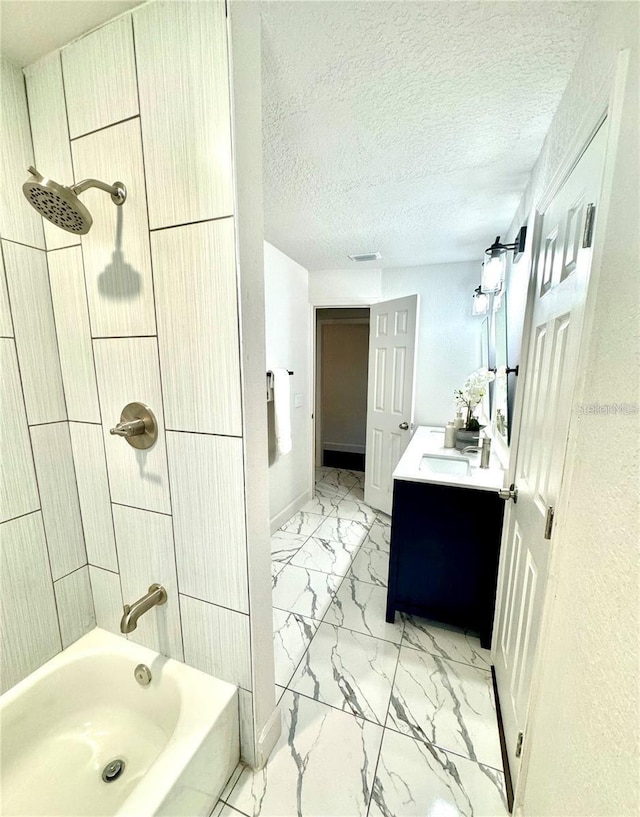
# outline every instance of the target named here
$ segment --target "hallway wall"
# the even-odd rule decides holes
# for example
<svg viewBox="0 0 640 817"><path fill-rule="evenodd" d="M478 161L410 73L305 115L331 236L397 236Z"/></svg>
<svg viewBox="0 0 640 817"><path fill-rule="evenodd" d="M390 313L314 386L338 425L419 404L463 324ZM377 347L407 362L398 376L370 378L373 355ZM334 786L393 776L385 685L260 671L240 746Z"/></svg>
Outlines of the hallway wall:
<svg viewBox="0 0 640 817"><path fill-rule="evenodd" d="M276 451L272 402L267 404L269 425L269 513L271 530L275 530L309 500L311 495L311 437L312 391L310 379L310 330L309 281L308 271L268 242L264 242L266 370L283 367L295 372L290 379L292 432L293 450L285 456L279 456ZM302 406L295 407L296 394L301 396Z"/></svg>

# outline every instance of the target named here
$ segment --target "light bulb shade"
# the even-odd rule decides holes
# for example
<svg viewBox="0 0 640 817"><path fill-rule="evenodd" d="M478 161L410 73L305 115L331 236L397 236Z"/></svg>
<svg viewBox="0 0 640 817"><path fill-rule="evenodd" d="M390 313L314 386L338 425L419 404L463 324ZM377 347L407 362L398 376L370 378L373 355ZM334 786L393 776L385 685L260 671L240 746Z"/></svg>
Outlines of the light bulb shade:
<svg viewBox="0 0 640 817"><path fill-rule="evenodd" d="M496 293L500 291L504 282L506 263L506 250L492 250L491 253L487 252L485 259L481 280L481 291L484 293Z"/></svg>
<svg viewBox="0 0 640 817"><path fill-rule="evenodd" d="M474 293L472 304L472 316L481 316L487 314L489 307L489 296L485 293L482 292L479 286Z"/></svg>

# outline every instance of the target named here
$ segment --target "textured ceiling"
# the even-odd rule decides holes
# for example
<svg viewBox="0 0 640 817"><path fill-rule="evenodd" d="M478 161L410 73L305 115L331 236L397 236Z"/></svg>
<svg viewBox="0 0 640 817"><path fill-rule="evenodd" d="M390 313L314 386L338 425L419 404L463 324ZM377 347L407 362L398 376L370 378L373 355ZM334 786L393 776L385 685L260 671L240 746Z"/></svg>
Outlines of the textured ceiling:
<svg viewBox="0 0 640 817"><path fill-rule="evenodd" d="M592 21L593 5L587 2L350 2L263 2L263 124L266 239L309 269L343 269L353 265L346 254L380 250L384 267L478 260L487 244L508 227Z"/></svg>
<svg viewBox="0 0 640 817"><path fill-rule="evenodd" d="M144 0L0 0L1 37L0 48L2 54L21 66L28 65L51 51L64 45L105 22L141 3Z"/></svg>

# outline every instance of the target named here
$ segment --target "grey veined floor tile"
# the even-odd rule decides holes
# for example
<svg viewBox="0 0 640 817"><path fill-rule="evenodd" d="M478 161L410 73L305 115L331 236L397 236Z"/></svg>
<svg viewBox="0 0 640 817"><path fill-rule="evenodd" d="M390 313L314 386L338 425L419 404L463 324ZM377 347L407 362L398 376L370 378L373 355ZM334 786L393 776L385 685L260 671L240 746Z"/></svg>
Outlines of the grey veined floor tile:
<svg viewBox="0 0 640 817"><path fill-rule="evenodd" d="M315 497L321 497L332 498L337 503L349 493L350 489L348 486L320 481L315 484Z"/></svg>
<svg viewBox="0 0 640 817"><path fill-rule="evenodd" d="M273 561L288 561L291 557L297 553L308 537L306 534L300 534L277 530L271 537L271 556Z"/></svg>
<svg viewBox="0 0 640 817"><path fill-rule="evenodd" d="M395 644L324 623L319 627L290 684L291 689L350 713L384 725L390 698L399 649Z"/></svg>
<svg viewBox="0 0 640 817"><path fill-rule="evenodd" d="M274 643L275 681L277 685L287 686L293 675L318 626L318 621L285 611L274 608L273 613Z"/></svg>
<svg viewBox="0 0 640 817"><path fill-rule="evenodd" d="M377 518L375 519L369 530L362 544L366 548L382 550L388 552L390 551L390 539L391 529L389 525Z"/></svg>
<svg viewBox="0 0 640 817"><path fill-rule="evenodd" d="M355 472L344 469L334 469L331 473L324 475L321 482L326 485L333 485L337 487L345 487L350 488L360 483L360 472Z"/></svg>
<svg viewBox="0 0 640 817"><path fill-rule="evenodd" d="M368 583L359 581L351 576L347 576L341 586L327 613L325 621L349 629L399 644L401 642L404 626L400 616L396 616L396 621L393 625L385 621L387 589Z"/></svg>
<svg viewBox="0 0 640 817"><path fill-rule="evenodd" d="M317 494L314 498L308 502L301 508L301 512L306 513L318 514L327 517L336 515L336 507L340 500L339 495L330 495L326 496L321 494Z"/></svg>
<svg viewBox="0 0 640 817"><path fill-rule="evenodd" d="M451 630L443 626L431 623L421 618L402 614L405 621L405 628L403 638L403 646L411 647L451 661L457 661L489 671L491 666L491 651L482 648L478 638L461 631Z"/></svg>
<svg viewBox="0 0 640 817"><path fill-rule="evenodd" d="M491 677L490 673L461 663L450 662L410 648L401 647L386 726L413 737L501 770L502 761Z"/></svg>
<svg viewBox="0 0 640 817"><path fill-rule="evenodd" d="M298 512L291 517L285 524L281 526L280 530L289 533L308 536L314 533L318 526L326 519L319 514Z"/></svg>
<svg viewBox="0 0 640 817"><path fill-rule="evenodd" d="M288 564L273 579L273 606L280 609L285 610L318 620L321 620L330 604L337 588L342 580L340 576L334 576L317 571Z"/></svg>
<svg viewBox="0 0 640 817"><path fill-rule="evenodd" d="M506 817L508 813L503 776L501 772L385 729L369 813L369 817L424 817L428 815L447 817Z"/></svg>
<svg viewBox="0 0 640 817"><path fill-rule="evenodd" d="M360 502L364 502L364 488L358 484L351 488L348 493L345 497L345 499L358 501Z"/></svg>
<svg viewBox="0 0 640 817"><path fill-rule="evenodd" d="M232 806L253 817L365 817L370 799L376 762L383 732L382 727L287 690L280 703L283 719L281 736L265 768L257 772L246 767L227 801Z"/></svg>
<svg viewBox="0 0 640 817"><path fill-rule="evenodd" d="M368 526L356 521L330 517L324 518L323 522L313 534L319 538L340 542L347 545L361 545L367 534Z"/></svg>
<svg viewBox="0 0 640 817"><path fill-rule="evenodd" d="M349 574L358 580L377 585L381 587L387 587L388 572L389 566L389 553L385 551L374 549L370 549L362 546L353 561Z"/></svg>
<svg viewBox="0 0 640 817"><path fill-rule="evenodd" d="M354 553L357 549L358 545L338 542L312 535L305 543L291 560L290 564L317 570L335 575L342 576L346 575L350 567Z"/></svg>
<svg viewBox="0 0 640 817"><path fill-rule="evenodd" d="M336 469L332 467L323 466L319 466L315 468L315 482L321 481L324 477Z"/></svg>
<svg viewBox="0 0 640 817"><path fill-rule="evenodd" d="M377 519L376 511L363 502L350 498L349 494L336 505L336 515L340 518L359 522L369 528Z"/></svg>

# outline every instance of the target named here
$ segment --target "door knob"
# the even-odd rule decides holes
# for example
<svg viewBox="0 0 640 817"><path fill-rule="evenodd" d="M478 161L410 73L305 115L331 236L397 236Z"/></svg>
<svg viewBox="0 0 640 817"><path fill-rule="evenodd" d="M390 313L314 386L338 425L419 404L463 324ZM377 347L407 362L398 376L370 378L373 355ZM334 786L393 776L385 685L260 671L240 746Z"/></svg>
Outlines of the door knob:
<svg viewBox="0 0 640 817"><path fill-rule="evenodd" d="M518 490L514 484L512 483L509 488L503 488L498 491L499 497L505 501L511 500L515 503L517 503L518 494Z"/></svg>
<svg viewBox="0 0 640 817"><path fill-rule="evenodd" d="M110 429L110 434L123 437L132 447L139 449L148 449L156 442L158 435L158 426L155 416L149 407L141 403L134 402L126 405L121 412L120 421L115 427Z"/></svg>
<svg viewBox="0 0 640 817"><path fill-rule="evenodd" d="M408 421L407 423L406 421L399 424L399 428L402 430L408 430L409 426Z"/></svg>

